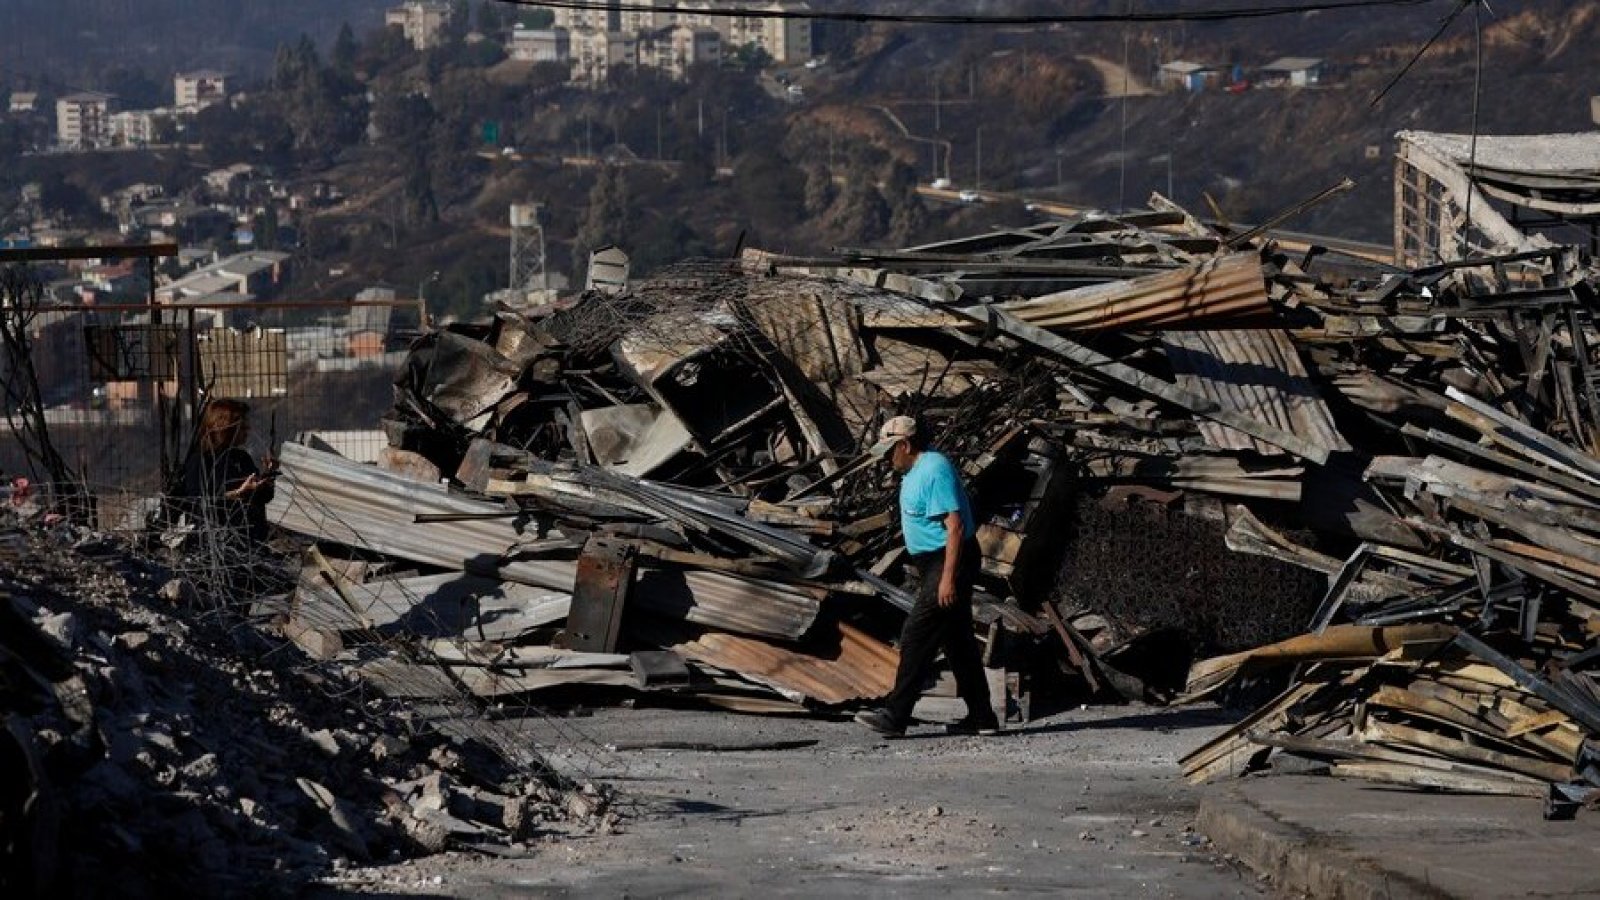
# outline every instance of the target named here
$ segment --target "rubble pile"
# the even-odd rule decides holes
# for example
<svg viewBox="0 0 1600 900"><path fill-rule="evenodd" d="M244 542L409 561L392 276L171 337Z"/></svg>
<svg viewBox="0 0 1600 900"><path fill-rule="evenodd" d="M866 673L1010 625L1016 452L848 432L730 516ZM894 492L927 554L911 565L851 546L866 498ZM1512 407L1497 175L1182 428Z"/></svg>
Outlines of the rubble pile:
<svg viewBox="0 0 1600 900"><path fill-rule="evenodd" d="M978 608L987 665L1020 671L1015 660L1044 652L1080 693L1160 697L1175 653L1149 652L1158 634L1178 631L1185 650L1224 655L1196 663L1182 692L1202 697L1297 662L1290 691L1185 764L1195 779L1255 769L1274 749L1333 762L1334 771L1411 784L1530 794L1554 784L1600 786L1585 743L1600 727L1600 696L1590 675L1600 623L1600 473L1594 276L1580 250L1547 245L1406 271L1314 247L1301 255L1262 236L1211 227L1157 196L1146 213L1092 214L902 250L848 250L805 260L747 250L739 262L688 266L650 283L433 333L415 348L398 384L384 463L364 467L311 447L287 447L273 519L321 544L283 613L304 647L357 662L387 692L420 697L454 688L492 699L564 685L616 685L679 691L758 709L756 685L816 707L882 695L895 662L890 639L913 590L899 549L891 477L863 453L879 423L896 413L920 414L975 488L984 561ZM1150 578L1104 577L1084 545L1118 529L1096 522L1136 512L1163 526L1122 528L1145 549L1118 557ZM1208 612L1174 600L1211 557L1250 561L1206 576L1238 595ZM1027 685L1013 678L1012 700L1027 702Z"/></svg>
<svg viewBox="0 0 1600 900"><path fill-rule="evenodd" d="M0 514L0 705L5 717L0 754L6 761L0 800L0 891L9 896L170 896L176 894L290 894L346 865L406 858L453 848L485 847L509 854L542 838L604 825L605 798L512 767L485 747L445 736L349 679L294 664L296 656L246 624L200 607L193 588L111 537L33 515L23 518L13 506Z"/></svg>

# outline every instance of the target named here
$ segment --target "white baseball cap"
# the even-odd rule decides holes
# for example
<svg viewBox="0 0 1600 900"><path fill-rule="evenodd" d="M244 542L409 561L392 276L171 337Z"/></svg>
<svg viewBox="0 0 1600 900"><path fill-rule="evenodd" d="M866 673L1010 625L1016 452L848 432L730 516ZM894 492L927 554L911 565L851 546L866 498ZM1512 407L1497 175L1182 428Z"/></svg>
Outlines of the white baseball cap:
<svg viewBox="0 0 1600 900"><path fill-rule="evenodd" d="M868 452L875 458L881 458L888 453L898 441L913 437L918 433L917 421L912 416L896 416L887 420L880 430L879 441L870 448Z"/></svg>

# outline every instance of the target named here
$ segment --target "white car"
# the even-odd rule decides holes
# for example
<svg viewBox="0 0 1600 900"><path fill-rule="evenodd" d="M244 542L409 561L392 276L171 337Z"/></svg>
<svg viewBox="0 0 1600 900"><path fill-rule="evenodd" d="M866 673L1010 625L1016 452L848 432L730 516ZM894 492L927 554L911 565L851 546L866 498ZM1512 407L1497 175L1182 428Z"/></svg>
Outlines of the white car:
<svg viewBox="0 0 1600 900"><path fill-rule="evenodd" d="M974 190L968 189L959 192L958 197L961 202L966 203L976 203L981 202L982 198L978 192Z"/></svg>
<svg viewBox="0 0 1600 900"><path fill-rule="evenodd" d="M804 65L804 68L814 70L819 68L824 64L824 60L819 57L807 60Z"/></svg>
<svg viewBox="0 0 1600 900"><path fill-rule="evenodd" d="M951 183L950 179L941 177L933 180L930 185L934 190L946 190L951 187Z"/></svg>

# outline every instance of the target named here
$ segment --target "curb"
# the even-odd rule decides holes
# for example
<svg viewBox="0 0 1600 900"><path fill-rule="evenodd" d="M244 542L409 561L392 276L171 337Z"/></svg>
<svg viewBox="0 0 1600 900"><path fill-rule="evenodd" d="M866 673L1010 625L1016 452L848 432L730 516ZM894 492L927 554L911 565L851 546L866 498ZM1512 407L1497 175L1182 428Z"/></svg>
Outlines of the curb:
<svg viewBox="0 0 1600 900"><path fill-rule="evenodd" d="M1405 875L1385 870L1371 860L1347 853L1325 836L1290 823L1283 822L1250 801L1237 789L1205 791L1200 801L1196 829L1211 840L1218 851L1229 853L1259 874L1266 876L1276 888L1285 892L1341 900L1435 900L1452 896L1431 886L1417 884Z"/></svg>

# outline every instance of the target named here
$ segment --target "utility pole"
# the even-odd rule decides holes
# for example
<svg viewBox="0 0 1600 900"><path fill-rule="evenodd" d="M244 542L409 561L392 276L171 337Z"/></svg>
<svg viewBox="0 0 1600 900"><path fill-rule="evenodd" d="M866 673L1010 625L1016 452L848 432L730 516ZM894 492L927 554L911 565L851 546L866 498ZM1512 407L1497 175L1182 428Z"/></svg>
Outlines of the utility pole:
<svg viewBox="0 0 1600 900"><path fill-rule="evenodd" d="M697 138L704 138L704 106L703 99L697 100Z"/></svg>
<svg viewBox="0 0 1600 900"><path fill-rule="evenodd" d="M981 141L983 126L979 125L976 130L975 169L975 182L974 189L978 191L982 190L981 176L982 168L982 145Z"/></svg>
<svg viewBox="0 0 1600 900"><path fill-rule="evenodd" d="M934 90L934 96L933 101L935 121L935 134L942 133L940 87L939 83L936 79L933 86Z"/></svg>

